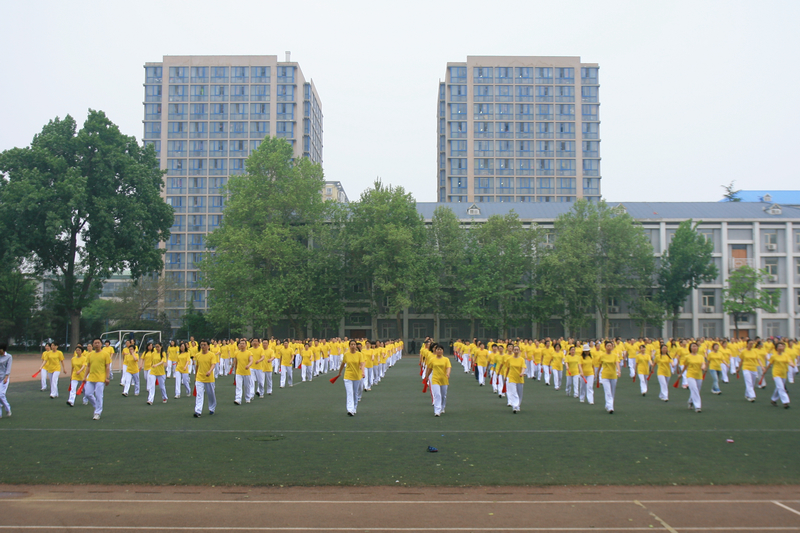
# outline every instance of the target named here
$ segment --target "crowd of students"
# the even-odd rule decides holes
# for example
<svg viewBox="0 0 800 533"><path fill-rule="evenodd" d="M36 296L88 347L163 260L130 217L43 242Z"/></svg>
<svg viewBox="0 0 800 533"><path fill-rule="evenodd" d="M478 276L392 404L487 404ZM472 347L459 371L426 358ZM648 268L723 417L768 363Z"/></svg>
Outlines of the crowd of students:
<svg viewBox="0 0 800 533"><path fill-rule="evenodd" d="M148 341L141 350L134 339L126 341L120 352L122 364L120 384L123 388L122 396L140 396L143 382L149 406L154 404L157 389L163 404L168 402L167 379L174 379L173 399L180 399L182 393L195 396L194 417L200 417L207 401L209 415L214 415L217 406L215 384L217 378L232 375L235 385L233 402L237 405L250 403L255 397L264 398L273 393L273 375L280 375L279 388L294 386L294 370L299 370L303 383L330 372L346 370L344 381L347 389L347 414L353 416L364 391L369 391L385 376L387 369L394 365L402 354L402 341L358 341L345 338L297 340L252 339L204 340L197 342L193 337L184 342L170 341L168 345ZM67 405L74 407L77 396L86 388L82 403L94 406L93 418L97 421L102 413L105 388L113 379L112 360L116 352L109 342L95 339L89 348L78 345L68 362L56 343L45 345L40 368L42 391L48 391L52 399L59 398L59 378L62 374L70 376ZM10 361L5 379L10 372Z"/></svg>
<svg viewBox="0 0 800 533"><path fill-rule="evenodd" d="M562 387L581 403L594 404L594 389L603 386L605 411L613 415L617 382L626 367L633 382L638 380L641 396L646 396L651 376L657 376L660 401L669 402L669 386L680 386L689 391L687 406L699 414L702 410L701 386L708 374L711 381L711 394L722 394L720 383L728 383L732 376L744 379L746 401L756 401L756 390L766 388L767 373L770 369L774 387L770 402L776 407L779 403L788 409L791 405L785 383L793 383L800 354L800 343L782 339L755 340L697 339L664 340L643 338L626 341L615 339L580 342L574 339L548 340L491 340L486 344L476 338L470 342L456 341L453 345L455 359L466 373L474 373L478 386L490 385L494 394L505 399L514 414L520 412L525 378L539 382L558 391ZM451 368L450 360L443 356L443 347L427 338L420 352L420 371L426 392L429 387L435 416L444 415ZM669 385L674 374L677 381Z"/></svg>

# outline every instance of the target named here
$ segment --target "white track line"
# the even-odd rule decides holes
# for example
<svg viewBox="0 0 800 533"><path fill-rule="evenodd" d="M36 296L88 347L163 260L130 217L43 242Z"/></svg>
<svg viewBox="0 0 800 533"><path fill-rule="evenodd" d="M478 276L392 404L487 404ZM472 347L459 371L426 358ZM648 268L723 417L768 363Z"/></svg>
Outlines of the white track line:
<svg viewBox="0 0 800 533"><path fill-rule="evenodd" d="M420 430L352 430L345 428L340 429L320 430L273 429L265 430L243 429L185 429L111 428L0 428L0 432L28 431L33 432L143 432L166 433L271 433L275 434L288 433L418 433L440 433L442 429ZM753 432L798 433L800 429L785 428L765 429L750 429L564 429L498 430L447 430L446 433L473 433L477 434L518 433L540 434L545 433L688 433L742 433Z"/></svg>
<svg viewBox="0 0 800 533"><path fill-rule="evenodd" d="M772 501L772 503L789 511L795 514L800 515L800 511L798 511L792 508L780 503L777 501Z"/></svg>
<svg viewBox="0 0 800 533"><path fill-rule="evenodd" d="M55 503L59 502L72 503L119 503L134 504L138 503L147 504L173 504L177 503L194 504L262 504L266 503L285 504L317 504L328 505L351 504L369 504L430 505L451 504L462 505L487 504L526 505L530 504L543 505L553 504L566 505L586 504L590 505L611 504L627 504L636 505L636 500L556 500L552 501L544 500L470 500L461 501L453 500L377 500L373 501L365 500L269 500L265 499L229 500L201 500L165 499L160 495L155 495L159 499L76 499L42 498L30 497L22 499L4 499L3 503ZM638 500L644 504L752 504L773 503L783 506L774 500ZM781 500L795 504L798 500Z"/></svg>
<svg viewBox="0 0 800 533"><path fill-rule="evenodd" d="M645 506L640 502L638 500L634 500L634 503L639 506L643 509L648 512L649 515L657 521L670 533L679 533L674 529L662 519L651 511Z"/></svg>

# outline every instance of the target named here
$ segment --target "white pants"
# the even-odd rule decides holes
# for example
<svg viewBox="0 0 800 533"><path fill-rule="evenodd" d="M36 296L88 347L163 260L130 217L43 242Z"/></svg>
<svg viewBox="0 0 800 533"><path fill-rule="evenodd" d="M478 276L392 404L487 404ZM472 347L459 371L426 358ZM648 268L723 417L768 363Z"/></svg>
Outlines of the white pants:
<svg viewBox="0 0 800 533"><path fill-rule="evenodd" d="M776 377L773 376L774 383L775 385L775 389L772 395L771 400L776 401L780 400L782 404L789 406L790 400L785 388L784 378Z"/></svg>
<svg viewBox="0 0 800 533"><path fill-rule="evenodd" d="M5 409L7 415L11 413L10 405L7 399L7 391L10 380L5 383L5 379L0 381L0 417L2 417L3 409Z"/></svg>
<svg viewBox="0 0 800 533"><path fill-rule="evenodd" d="M312 380L313 368L313 362L312 365L308 365L308 366L303 365L301 368L301 378L303 382Z"/></svg>
<svg viewBox="0 0 800 533"><path fill-rule="evenodd" d="M787 373L787 382L793 384L794 382L794 377L797 372L797 371L796 367L790 366L789 367Z"/></svg>
<svg viewBox="0 0 800 533"><path fill-rule="evenodd" d="M664 400L668 400L669 386L669 382L670 376L666 376L658 375L658 379L660 387L659 399Z"/></svg>
<svg viewBox="0 0 800 533"><path fill-rule="evenodd" d="M757 371L743 370L742 372L744 376L745 386L745 397L748 399L755 399L756 395L754 385L756 381Z"/></svg>
<svg viewBox="0 0 800 533"><path fill-rule="evenodd" d="M174 372L175 378L175 395L176 397L180 396L181 390L181 385L184 385L185 390L187 395L191 394L192 390L190 387L190 375L187 373L183 373L179 372L176 367Z"/></svg>
<svg viewBox="0 0 800 533"><path fill-rule="evenodd" d="M143 373L146 390L149 392L150 388L150 381L149 377L150 373L150 370L143 370Z"/></svg>
<svg viewBox="0 0 800 533"><path fill-rule="evenodd" d="M439 385L431 384L431 390L433 395L434 411L435 415L439 415L445 410L446 404L446 400L448 385Z"/></svg>
<svg viewBox="0 0 800 533"><path fill-rule="evenodd" d="M478 375L478 379L479 385L484 385L485 383L485 377L486 367L484 366L479 366L477 367Z"/></svg>
<svg viewBox="0 0 800 533"><path fill-rule="evenodd" d="M544 378L545 383L549 385L550 381L551 367L543 364Z"/></svg>
<svg viewBox="0 0 800 533"><path fill-rule="evenodd" d="M69 400L68 400L71 405L74 405L77 395L77 390L82 382L77 380L71 380L70 385ZM84 394L83 403L85 405L89 402Z"/></svg>
<svg viewBox="0 0 800 533"><path fill-rule="evenodd" d="M134 391L135 395L138 395L140 391L140 382L139 373L132 374L126 371L123 374L122 380L124 387L124 393L128 394L130 387L132 381L134 384Z"/></svg>
<svg viewBox="0 0 800 533"><path fill-rule="evenodd" d="M629 358L628 360L628 364L630 373L630 377L633 378L636 374L636 368L637 362L635 358Z"/></svg>
<svg viewBox="0 0 800 533"><path fill-rule="evenodd" d="M50 397L58 397L58 380L60 375L60 371L56 371L49 374L50 382Z"/></svg>
<svg viewBox="0 0 800 533"><path fill-rule="evenodd" d="M160 388L162 397L162 401L167 399L167 395L165 383L166 383L165 376L161 375L155 375L149 374L147 384L148 382L148 402L152 403L154 402L156 387Z"/></svg>
<svg viewBox="0 0 800 533"><path fill-rule="evenodd" d="M293 369L291 365L281 365L281 381L280 387L283 388L286 384L287 380L290 387L294 384L292 383L293 373Z"/></svg>
<svg viewBox="0 0 800 533"><path fill-rule="evenodd" d="M265 372L260 369L256 369L252 371L254 379L254 387L256 392L263 398L265 395L264 387L265 381Z"/></svg>
<svg viewBox="0 0 800 533"><path fill-rule="evenodd" d="M523 383L517 383L507 382L507 391L509 403L510 403L512 408L516 410L520 410L522 398L523 392Z"/></svg>
<svg viewBox="0 0 800 533"><path fill-rule="evenodd" d="M94 408L94 414L99 416L102 412L103 408L103 400L105 384L104 382L91 382L87 381L85 387L84 394L85 394L89 404Z"/></svg>
<svg viewBox="0 0 800 533"><path fill-rule="evenodd" d="M203 409L204 399L207 394L208 400L209 412L213 413L216 409L215 383L210 383L196 382L195 385L196 394L195 405L195 413L201 414Z"/></svg>
<svg viewBox="0 0 800 533"><path fill-rule="evenodd" d="M600 382L603 387L605 396L605 409L608 411L614 411L614 401L617 379L605 379L601 378Z"/></svg>
<svg viewBox="0 0 800 533"><path fill-rule="evenodd" d="M589 375L585 376L586 382L581 379L580 386L580 398L579 398L581 402L586 401L590 404L594 404L594 383L595 375Z"/></svg>
<svg viewBox="0 0 800 533"><path fill-rule="evenodd" d="M566 385L567 395L571 392L574 398L579 398L579 389L580 385L583 381L580 375L577 374L572 376L568 376L566 379Z"/></svg>
<svg viewBox="0 0 800 533"><path fill-rule="evenodd" d="M174 369L176 368L177 362L173 361L169 361L167 362L166 373L166 377L168 378L172 377Z"/></svg>
<svg viewBox="0 0 800 533"><path fill-rule="evenodd" d="M702 385L703 381L702 379L691 378L687 378L690 394L689 405L693 407L697 410L701 409L701 404L700 389Z"/></svg>
<svg viewBox="0 0 800 533"><path fill-rule="evenodd" d="M529 380L533 378L534 368L534 364L533 360L527 360L526 363L526 376Z"/></svg>
<svg viewBox="0 0 800 533"><path fill-rule="evenodd" d="M265 385L266 393L271 395L273 386L272 379L272 371L265 371L264 374L265 381L266 387Z"/></svg>
<svg viewBox="0 0 800 533"><path fill-rule="evenodd" d="M357 409L358 397L358 389L360 384L360 380L349 380L345 379L344 381L346 393L346 408L348 413L356 414Z"/></svg>
<svg viewBox="0 0 800 533"><path fill-rule="evenodd" d="M245 375L235 374L235 402L240 403L244 394L245 399L250 398L250 390L252 386L252 377L249 375Z"/></svg>
<svg viewBox="0 0 800 533"><path fill-rule="evenodd" d="M281 365L280 360L279 358L276 358L272 360L273 373L279 373L281 369Z"/></svg>
<svg viewBox="0 0 800 533"><path fill-rule="evenodd" d="M647 378L648 376L644 374L638 374L638 376L640 384L640 391L642 394L646 394L648 390L648 383Z"/></svg>
<svg viewBox="0 0 800 533"><path fill-rule="evenodd" d="M556 389L560 388L560 385L561 371L553 369L552 368L553 384Z"/></svg>
<svg viewBox="0 0 800 533"><path fill-rule="evenodd" d="M732 375L736 374L737 370L738 368L739 370L740 362L740 358L738 357L731 357L730 360L730 375Z"/></svg>
<svg viewBox="0 0 800 533"><path fill-rule="evenodd" d="M728 376L729 372L729 368L727 364L723 362L722 364L721 362L721 373L722 381L723 383L727 383L729 382L729 378Z"/></svg>

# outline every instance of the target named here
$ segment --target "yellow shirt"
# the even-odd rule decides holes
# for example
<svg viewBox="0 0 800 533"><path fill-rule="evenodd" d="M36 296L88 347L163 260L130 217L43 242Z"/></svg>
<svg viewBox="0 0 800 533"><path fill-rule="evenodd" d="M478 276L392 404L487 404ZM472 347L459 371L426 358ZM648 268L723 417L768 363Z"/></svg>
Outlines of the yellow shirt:
<svg viewBox="0 0 800 533"><path fill-rule="evenodd" d="M724 354L721 350L716 352L712 351L708 352L709 369L712 370L721 371L721 365L724 359Z"/></svg>
<svg viewBox="0 0 800 533"><path fill-rule="evenodd" d="M263 363L264 371L269 372L273 372L273 364L272 362L275 357L275 352L272 347L268 347L264 352L265 360Z"/></svg>
<svg viewBox="0 0 800 533"><path fill-rule="evenodd" d="M209 376L206 375L218 361L216 354L209 352L205 354L198 352L195 356L195 360L197 364L196 382L205 383L215 383L215 377L212 371ZM185 355L186 361L190 359L188 352L184 354L179 355L179 364L180 366L181 356Z"/></svg>
<svg viewBox="0 0 800 533"><path fill-rule="evenodd" d="M594 374L593 357L592 359L591 355L587 357L581 357L581 361L580 363L582 372L584 376L593 376Z"/></svg>
<svg viewBox="0 0 800 533"><path fill-rule="evenodd" d="M650 356L645 353L638 352L635 357L637 364L637 374L649 374L650 370L649 365L651 361Z"/></svg>
<svg viewBox="0 0 800 533"><path fill-rule="evenodd" d="M685 358L685 363L687 371L686 378L697 379L702 379L703 377L702 365L704 364L704 360L703 356L698 353L694 355L687 355Z"/></svg>
<svg viewBox="0 0 800 533"><path fill-rule="evenodd" d="M146 371L151 371L152 364L156 354L152 351L144 353L142 357L143 363L143 369Z"/></svg>
<svg viewBox="0 0 800 533"><path fill-rule="evenodd" d="M179 347L177 346L171 346L167 348L168 356L168 360L172 362L177 362L178 360Z"/></svg>
<svg viewBox="0 0 800 533"><path fill-rule="evenodd" d="M366 360L366 368L373 368L374 364L374 357L376 350L377 349L362 349L362 353L365 354Z"/></svg>
<svg viewBox="0 0 800 533"><path fill-rule="evenodd" d="M301 351L302 362L302 366L311 366L314 360L314 351L311 349L305 349Z"/></svg>
<svg viewBox="0 0 800 533"><path fill-rule="evenodd" d="M758 350L754 349L749 350L745 349L741 354L742 364L742 370L752 371L756 371L759 364L759 355Z"/></svg>
<svg viewBox="0 0 800 533"><path fill-rule="evenodd" d="M348 350L343 356L342 362L345 366L344 377L345 380L353 381L357 381L363 378L361 370L361 363L366 361L363 352L358 352L352 353Z"/></svg>
<svg viewBox="0 0 800 533"><path fill-rule="evenodd" d="M580 373L578 368L582 361L581 360L582 358L578 355L574 354L572 355L567 355L565 359L567 364L567 368L568 376L576 376Z"/></svg>
<svg viewBox="0 0 800 533"><path fill-rule="evenodd" d="M488 363L489 359L489 354L488 350L484 349L478 349L476 355L476 362L477 366L486 367Z"/></svg>
<svg viewBox="0 0 800 533"><path fill-rule="evenodd" d="M73 355L71 359L72 369L72 373L71 380L82 381L86 378L87 369L85 369L79 373L79 371L87 362L87 357L82 354L81 356L77 356Z"/></svg>
<svg viewBox="0 0 800 533"><path fill-rule="evenodd" d="M291 366L294 353L294 351L291 346L287 347L281 345L276 349L276 353L279 357L281 361L281 365L286 366Z"/></svg>
<svg viewBox="0 0 800 533"><path fill-rule="evenodd" d="M88 353L87 358L88 372L87 381L92 382L105 382L107 375L107 365L111 365L111 358L108 353L92 351Z"/></svg>
<svg viewBox="0 0 800 533"><path fill-rule="evenodd" d="M139 372L139 366L138 357L132 350L128 349L124 349L123 352L124 355L123 362L126 367L126 371L131 374L135 374Z"/></svg>
<svg viewBox="0 0 800 533"><path fill-rule="evenodd" d="M61 367L61 363L64 359L63 353L59 350L55 351L46 352L42 355L45 362L44 370L50 373L60 372Z"/></svg>
<svg viewBox="0 0 800 533"><path fill-rule="evenodd" d="M668 377L672 375L672 371L671 367L673 359L669 354L660 354L656 356L655 361L657 365L657 376L664 376Z"/></svg>
<svg viewBox="0 0 800 533"><path fill-rule="evenodd" d="M184 352L178 352L177 358L176 371L185 374L189 372L189 364L191 360L191 357L188 351Z"/></svg>
<svg viewBox="0 0 800 533"><path fill-rule="evenodd" d="M524 373L526 366L526 360L521 357L512 357L505 363L508 370L508 382L520 384L524 382Z"/></svg>
<svg viewBox="0 0 800 533"><path fill-rule="evenodd" d="M563 369L563 365L564 355L561 350L553 352L550 363L551 368L555 371L560 371Z"/></svg>
<svg viewBox="0 0 800 533"><path fill-rule="evenodd" d="M259 370L264 370L264 361L258 361L262 359L263 353L263 347L259 344L250 348L253 359L253 363L250 369Z"/></svg>
<svg viewBox="0 0 800 533"><path fill-rule="evenodd" d="M431 383L434 385L449 385L449 380L447 376L447 370L452 367L449 358L443 356L441 357L436 357L431 360L430 367L432 369L431 378Z"/></svg>
<svg viewBox="0 0 800 533"><path fill-rule="evenodd" d="M601 379L618 379L617 368L618 359L616 354L603 352L599 358L599 361L601 365Z"/></svg>
<svg viewBox="0 0 800 533"><path fill-rule="evenodd" d="M152 365L156 365L160 362L159 366L151 366L151 375L156 376L162 376L166 375L166 364L168 360L165 353L160 353L154 352L152 359Z"/></svg>
<svg viewBox="0 0 800 533"><path fill-rule="evenodd" d="M246 376L250 375L250 369L245 367L250 364L250 360L252 357L252 353L248 348L243 351L237 349L234 355L236 362L236 375Z"/></svg>
<svg viewBox="0 0 800 533"><path fill-rule="evenodd" d="M785 352L780 355L776 353L773 354L771 358L772 370L772 374L773 378L780 378L787 379L787 373L790 362L794 359L787 353Z"/></svg>

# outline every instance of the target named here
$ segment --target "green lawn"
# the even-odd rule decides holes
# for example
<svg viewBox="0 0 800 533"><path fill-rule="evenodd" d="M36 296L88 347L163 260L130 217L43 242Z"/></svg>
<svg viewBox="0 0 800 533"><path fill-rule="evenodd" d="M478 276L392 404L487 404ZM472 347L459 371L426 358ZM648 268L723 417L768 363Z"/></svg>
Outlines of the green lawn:
<svg viewBox="0 0 800 533"><path fill-rule="evenodd" d="M702 414L687 410L688 391L670 388L671 402L658 401L655 376L648 397L640 396L638 386L625 377L618 382L616 412L609 416L602 407L602 389L596 389L596 405L589 406L533 381L526 384L521 414L512 415L505 401L454 366L446 415L434 418L429 395L423 395L415 357L400 362L372 392L365 392L356 418L346 417L344 388L341 380L332 386L325 377L287 389L276 389L272 397L236 407L230 376L217 382L218 410L214 417L192 418L194 398L170 399L166 405L146 406L145 396L122 398L117 380L108 387L102 420L92 421L90 408L65 406L67 382L63 381L62 397L52 401L37 382L11 383L9 395L14 417L0 419L0 483L102 483L289 485L407 485L800 483L800 464L794 454L800 441L800 407L788 410L770 406L771 380L753 405L743 399L743 379L724 386L722 396L710 395L710 382L704 385ZM439 448L439 453L427 453L428 445ZM174 381L169 379L166 387L172 392Z"/></svg>

